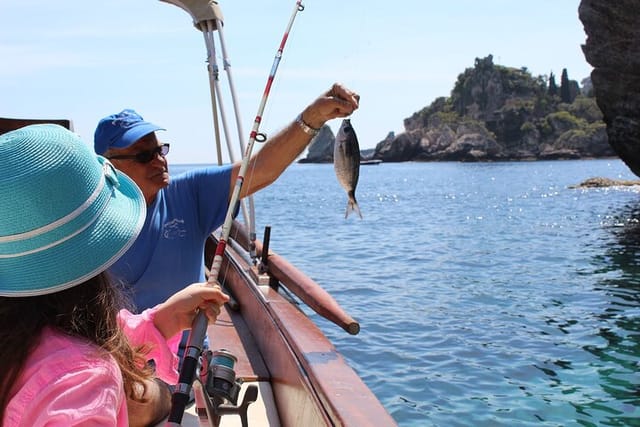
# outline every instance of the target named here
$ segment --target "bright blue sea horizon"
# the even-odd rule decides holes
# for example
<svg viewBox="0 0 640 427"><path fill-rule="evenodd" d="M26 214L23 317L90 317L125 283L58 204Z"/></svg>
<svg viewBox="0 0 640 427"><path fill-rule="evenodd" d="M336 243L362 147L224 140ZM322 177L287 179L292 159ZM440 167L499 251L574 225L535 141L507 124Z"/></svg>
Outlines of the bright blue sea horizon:
<svg viewBox="0 0 640 427"><path fill-rule="evenodd" d="M639 426L640 410L640 186L578 189L568 188L592 177L638 180L619 159L486 163L403 163L362 166L356 195L364 218L344 217L347 197L335 178L332 165L294 164L275 183L254 196L259 238L265 225L271 225L271 249L286 258L329 291L349 314L361 323L361 334L352 337L336 326L312 314L319 325L401 426ZM194 165L173 165L174 174Z"/></svg>

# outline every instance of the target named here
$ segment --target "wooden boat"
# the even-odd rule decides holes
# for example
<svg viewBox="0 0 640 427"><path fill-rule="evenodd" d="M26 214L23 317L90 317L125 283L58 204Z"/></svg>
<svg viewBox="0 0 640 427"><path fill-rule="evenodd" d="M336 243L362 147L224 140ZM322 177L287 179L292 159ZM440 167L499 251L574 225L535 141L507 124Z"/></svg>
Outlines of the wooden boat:
<svg viewBox="0 0 640 427"><path fill-rule="evenodd" d="M235 402L212 397L206 390L205 380L196 379L193 386L196 393L196 402L185 411L181 425L188 426L234 425L267 426L394 426L395 422L379 401L319 328L297 305L292 294L322 316L354 335L359 332L359 324L341 309L337 302L315 282L276 253L268 249L268 242L255 241L255 251L262 261L256 266L249 255L250 241L243 225L235 221L218 279L233 299L225 307L216 324L209 326L208 333L211 349L226 351L238 359L234 366L235 383L241 388ZM72 121L61 119L24 119L0 118L0 134L31 124L40 123L56 123L73 130ZM218 240L214 233L207 244L204 262L209 265Z"/></svg>

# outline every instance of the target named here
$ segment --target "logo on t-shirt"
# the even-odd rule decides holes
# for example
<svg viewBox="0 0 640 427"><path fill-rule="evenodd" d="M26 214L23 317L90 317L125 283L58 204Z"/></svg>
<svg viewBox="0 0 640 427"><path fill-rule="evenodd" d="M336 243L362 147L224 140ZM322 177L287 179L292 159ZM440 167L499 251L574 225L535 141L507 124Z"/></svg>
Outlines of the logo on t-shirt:
<svg viewBox="0 0 640 427"><path fill-rule="evenodd" d="M174 219L169 222L165 223L163 227L163 233L162 231L163 238L171 240L181 238L186 235L186 230L184 227L184 220Z"/></svg>

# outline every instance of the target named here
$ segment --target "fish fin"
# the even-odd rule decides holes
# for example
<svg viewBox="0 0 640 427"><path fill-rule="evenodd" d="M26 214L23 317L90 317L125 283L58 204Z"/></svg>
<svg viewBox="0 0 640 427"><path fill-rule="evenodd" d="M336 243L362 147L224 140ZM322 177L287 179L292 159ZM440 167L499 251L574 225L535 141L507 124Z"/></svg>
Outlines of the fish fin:
<svg viewBox="0 0 640 427"><path fill-rule="evenodd" d="M361 219L363 219L359 206L355 198L348 198L347 207L345 214L345 218L349 218L348 217L351 212L356 212L360 218Z"/></svg>

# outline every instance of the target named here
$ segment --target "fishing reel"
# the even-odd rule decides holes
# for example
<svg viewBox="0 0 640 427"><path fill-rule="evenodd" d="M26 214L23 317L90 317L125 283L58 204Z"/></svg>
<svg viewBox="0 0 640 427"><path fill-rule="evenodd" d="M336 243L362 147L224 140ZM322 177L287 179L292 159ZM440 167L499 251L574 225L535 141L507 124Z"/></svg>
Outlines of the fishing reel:
<svg viewBox="0 0 640 427"><path fill-rule="evenodd" d="M243 427L248 427L248 406L257 400L258 394L258 389L256 385L252 384L247 387L241 404L237 407L237 402L242 383L242 379L236 379L234 368L237 358L225 348L215 351L207 350L202 353L201 362L200 378L204 388L206 411L210 420L214 421L213 425L218 425L222 415L236 414L240 416Z"/></svg>
<svg viewBox="0 0 640 427"><path fill-rule="evenodd" d="M224 401L228 401L236 405L238 396L242 383L240 380L236 381L234 366L238 359L224 348L214 352L207 350L204 354L203 371L208 373L204 385L211 398L216 397Z"/></svg>

